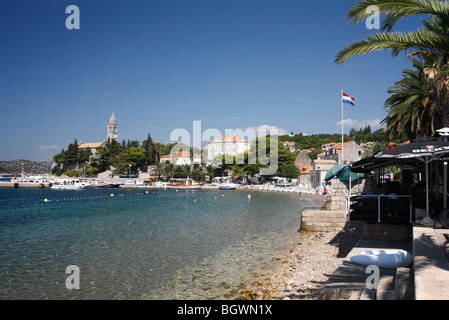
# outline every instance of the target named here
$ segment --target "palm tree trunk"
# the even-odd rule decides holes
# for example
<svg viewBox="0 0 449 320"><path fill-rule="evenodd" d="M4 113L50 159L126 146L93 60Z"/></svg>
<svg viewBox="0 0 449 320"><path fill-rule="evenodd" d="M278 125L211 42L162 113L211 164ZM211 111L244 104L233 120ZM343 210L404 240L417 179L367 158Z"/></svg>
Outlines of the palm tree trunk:
<svg viewBox="0 0 449 320"><path fill-rule="evenodd" d="M449 127L449 90L445 77L435 83L435 90L434 95L435 101L440 118L440 123L436 125L436 129L440 129L440 127Z"/></svg>

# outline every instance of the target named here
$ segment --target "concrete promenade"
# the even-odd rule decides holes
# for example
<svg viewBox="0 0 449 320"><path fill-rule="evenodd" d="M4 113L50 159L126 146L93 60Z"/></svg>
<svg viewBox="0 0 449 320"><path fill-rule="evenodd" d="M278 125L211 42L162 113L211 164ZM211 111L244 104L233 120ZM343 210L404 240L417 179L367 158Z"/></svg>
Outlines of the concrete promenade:
<svg viewBox="0 0 449 320"><path fill-rule="evenodd" d="M360 300L449 300L449 229L445 229L413 225L413 241L403 241L397 242L377 240L360 240L347 256L341 265L332 275L320 291L322 299L335 300L341 299ZM365 250L375 250L377 249L402 249L411 252L414 258L411 267L400 267L396 269L390 269L380 268L380 280L378 289L366 289L366 280L369 275L366 271L366 266L356 264L350 261L351 256L356 255Z"/></svg>
<svg viewBox="0 0 449 320"><path fill-rule="evenodd" d="M415 226L413 229L413 249L414 261L413 270L414 268L415 296L416 300L449 300L449 264L448 259L449 253L448 249L449 245L449 229L445 229Z"/></svg>

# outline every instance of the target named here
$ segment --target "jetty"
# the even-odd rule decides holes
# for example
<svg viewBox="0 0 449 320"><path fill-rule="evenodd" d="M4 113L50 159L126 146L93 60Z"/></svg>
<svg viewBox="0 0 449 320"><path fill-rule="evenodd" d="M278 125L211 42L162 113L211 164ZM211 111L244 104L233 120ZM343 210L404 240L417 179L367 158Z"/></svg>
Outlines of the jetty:
<svg viewBox="0 0 449 320"><path fill-rule="evenodd" d="M50 183L46 181L40 182L25 182L19 181L17 182L0 182L0 188L48 188L50 187Z"/></svg>

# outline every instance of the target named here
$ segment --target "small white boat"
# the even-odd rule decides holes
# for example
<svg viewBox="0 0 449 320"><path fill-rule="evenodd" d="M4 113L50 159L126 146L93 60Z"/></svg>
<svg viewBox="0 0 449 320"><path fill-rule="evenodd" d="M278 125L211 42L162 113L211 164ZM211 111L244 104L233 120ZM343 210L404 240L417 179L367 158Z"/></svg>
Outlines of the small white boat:
<svg viewBox="0 0 449 320"><path fill-rule="evenodd" d="M231 183L222 183L224 184L220 184L219 187L220 190L235 190L235 189L237 186L237 184Z"/></svg>
<svg viewBox="0 0 449 320"><path fill-rule="evenodd" d="M87 188L91 187L91 185L89 182L78 179L57 179L59 180L55 180L53 184L50 188L52 189L61 190L75 190Z"/></svg>

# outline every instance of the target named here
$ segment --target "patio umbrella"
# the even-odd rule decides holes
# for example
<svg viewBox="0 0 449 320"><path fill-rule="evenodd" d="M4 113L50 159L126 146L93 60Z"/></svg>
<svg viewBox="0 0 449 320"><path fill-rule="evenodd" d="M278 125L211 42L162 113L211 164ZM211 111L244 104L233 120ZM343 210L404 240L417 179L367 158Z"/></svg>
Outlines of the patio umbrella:
<svg viewBox="0 0 449 320"><path fill-rule="evenodd" d="M412 166L421 163L425 163L426 173L426 212L429 216L429 196L428 173L428 165L429 163L438 159L444 155L449 155L449 143L446 138L429 137L428 137L411 140L409 144L379 152L373 155L374 163L378 158L381 162L387 159L395 159L397 164L407 164Z"/></svg>
<svg viewBox="0 0 449 320"><path fill-rule="evenodd" d="M346 164L348 165L336 165L329 170L325 177L325 181L328 181L335 177L336 177L341 181L346 181L344 182L352 181L356 180L360 178L364 178L365 174L361 173L353 172L351 172L350 164Z"/></svg>
<svg viewBox="0 0 449 320"><path fill-rule="evenodd" d="M345 166L346 165L340 164L338 165L336 165L330 168L325 177L325 181L328 181L335 177Z"/></svg>

